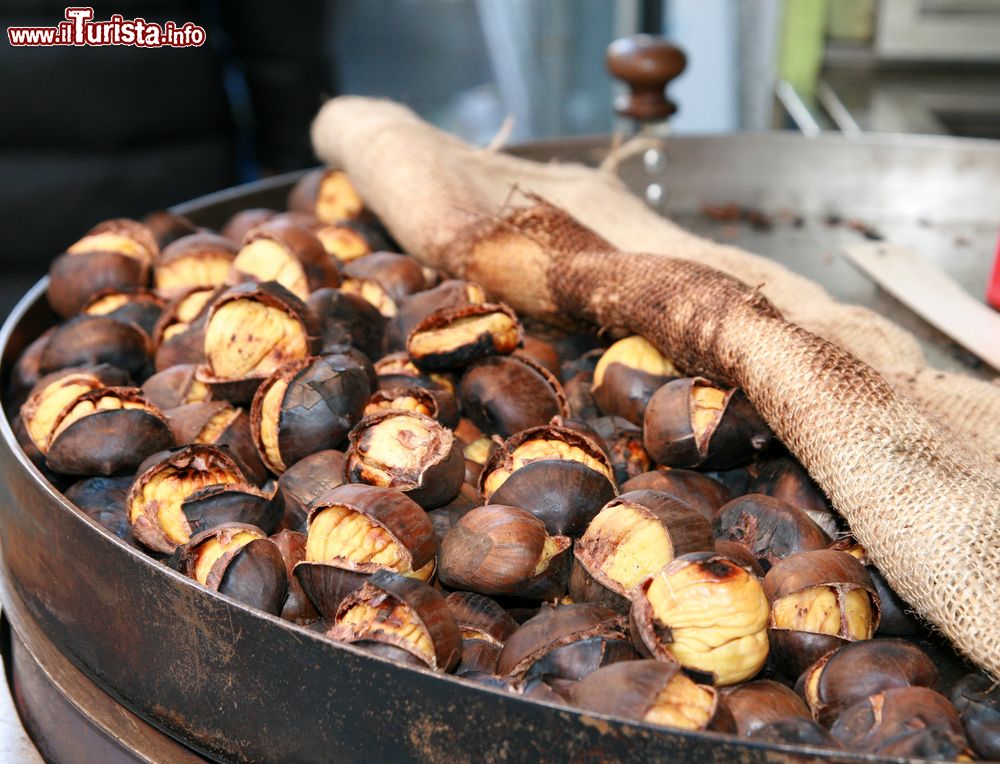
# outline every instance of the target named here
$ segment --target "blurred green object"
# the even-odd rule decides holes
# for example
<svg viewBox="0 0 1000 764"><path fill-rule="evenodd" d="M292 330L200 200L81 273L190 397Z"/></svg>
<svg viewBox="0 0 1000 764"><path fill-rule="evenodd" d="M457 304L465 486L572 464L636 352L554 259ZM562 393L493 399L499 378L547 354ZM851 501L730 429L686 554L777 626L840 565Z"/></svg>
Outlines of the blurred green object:
<svg viewBox="0 0 1000 764"><path fill-rule="evenodd" d="M825 33L828 16L829 0L785 0L778 65L778 76L792 85L801 98L810 101L814 98L824 54Z"/></svg>
<svg viewBox="0 0 1000 764"><path fill-rule="evenodd" d="M866 42L871 40L874 32L875 5L874 0L839 0L831 3L829 8L828 33L831 39L856 42Z"/></svg>

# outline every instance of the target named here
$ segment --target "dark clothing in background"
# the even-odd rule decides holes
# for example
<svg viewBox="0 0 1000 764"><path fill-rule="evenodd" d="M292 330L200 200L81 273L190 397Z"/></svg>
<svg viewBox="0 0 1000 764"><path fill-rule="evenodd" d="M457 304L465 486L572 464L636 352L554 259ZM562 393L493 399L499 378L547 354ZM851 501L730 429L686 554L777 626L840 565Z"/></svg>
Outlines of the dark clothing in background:
<svg viewBox="0 0 1000 764"><path fill-rule="evenodd" d="M2 268L45 270L49 261L93 225L107 217L134 217L233 184L249 173L238 164L237 147L268 171L290 170L314 164L307 130L323 98L332 91L324 41L324 2L305 0L277 3L260 0L218 0L206 3L182 0L126 0L95 5L94 21L106 20L113 14L159 22L193 22L206 28L208 40L204 47L144 49L133 47L12 47L6 39L7 26L53 26L63 20L67 0L5 0L0 9L4 40L0 48L0 222L3 231ZM228 92L247 93L249 108L231 108ZM248 119L252 121L252 141L237 138ZM244 77L233 76L234 62Z"/></svg>

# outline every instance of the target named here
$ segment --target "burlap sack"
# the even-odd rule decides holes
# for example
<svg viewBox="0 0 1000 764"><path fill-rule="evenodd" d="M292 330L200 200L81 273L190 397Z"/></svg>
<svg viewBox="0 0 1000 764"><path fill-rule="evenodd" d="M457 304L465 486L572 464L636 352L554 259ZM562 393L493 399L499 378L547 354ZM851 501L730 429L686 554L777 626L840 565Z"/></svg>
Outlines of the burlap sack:
<svg viewBox="0 0 1000 764"><path fill-rule="evenodd" d="M972 659L1000 677L1000 469L1000 386L927 368L915 338L867 309L835 303L820 286L766 259L695 237L651 212L611 174L572 165L542 165L471 147L425 124L398 104L344 97L326 104L312 127L318 156L347 170L365 198L408 252L452 274L473 279L520 311L545 319L582 319L643 334L687 370L740 385L774 430L817 480L895 588Z"/></svg>

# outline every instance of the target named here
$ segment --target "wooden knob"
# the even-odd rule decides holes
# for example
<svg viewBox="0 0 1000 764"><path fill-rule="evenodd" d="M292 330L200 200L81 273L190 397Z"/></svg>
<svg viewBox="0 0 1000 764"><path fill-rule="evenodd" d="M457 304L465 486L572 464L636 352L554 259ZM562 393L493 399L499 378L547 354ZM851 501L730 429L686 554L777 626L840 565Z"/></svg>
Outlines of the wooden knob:
<svg viewBox="0 0 1000 764"><path fill-rule="evenodd" d="M682 50L660 37L643 34L638 34L616 40L609 45L606 54L606 65L610 74L628 85L630 92L615 99L615 108L618 114L642 121L662 120L676 112L677 106L665 96L666 85L683 71L686 65L686 57Z"/></svg>

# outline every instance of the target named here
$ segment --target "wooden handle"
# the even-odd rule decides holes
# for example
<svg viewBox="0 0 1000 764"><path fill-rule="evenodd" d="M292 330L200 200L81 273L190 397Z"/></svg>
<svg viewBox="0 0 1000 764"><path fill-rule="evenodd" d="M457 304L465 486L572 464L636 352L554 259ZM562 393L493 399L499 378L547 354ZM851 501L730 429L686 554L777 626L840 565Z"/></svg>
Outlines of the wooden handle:
<svg viewBox="0 0 1000 764"><path fill-rule="evenodd" d="M606 66L611 75L627 84L630 92L615 99L615 108L618 114L642 121L652 121L665 119L677 111L677 105L666 97L665 91L666 85L683 71L687 62L684 51L660 37L643 34L639 34L614 40L609 46L606 53Z"/></svg>

